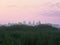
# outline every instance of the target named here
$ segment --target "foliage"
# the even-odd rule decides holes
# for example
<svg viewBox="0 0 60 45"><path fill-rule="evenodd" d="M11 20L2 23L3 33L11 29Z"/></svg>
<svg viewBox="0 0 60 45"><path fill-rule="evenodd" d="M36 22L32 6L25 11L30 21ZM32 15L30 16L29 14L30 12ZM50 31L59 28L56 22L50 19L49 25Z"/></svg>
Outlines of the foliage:
<svg viewBox="0 0 60 45"><path fill-rule="evenodd" d="M0 45L60 45L60 29L55 28L49 25L41 24L39 25L34 26L22 25L18 25L4 26L0 26Z"/></svg>

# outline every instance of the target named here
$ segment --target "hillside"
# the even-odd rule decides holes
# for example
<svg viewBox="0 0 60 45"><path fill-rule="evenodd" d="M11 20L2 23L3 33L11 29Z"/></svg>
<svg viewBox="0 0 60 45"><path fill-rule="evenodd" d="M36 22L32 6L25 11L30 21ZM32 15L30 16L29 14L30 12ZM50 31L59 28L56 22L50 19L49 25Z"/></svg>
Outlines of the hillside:
<svg viewBox="0 0 60 45"><path fill-rule="evenodd" d="M0 45L60 45L60 29L57 28L50 25L42 24L34 26L24 25L23 25L15 24L17 25L5 26L6 25L0 26Z"/></svg>

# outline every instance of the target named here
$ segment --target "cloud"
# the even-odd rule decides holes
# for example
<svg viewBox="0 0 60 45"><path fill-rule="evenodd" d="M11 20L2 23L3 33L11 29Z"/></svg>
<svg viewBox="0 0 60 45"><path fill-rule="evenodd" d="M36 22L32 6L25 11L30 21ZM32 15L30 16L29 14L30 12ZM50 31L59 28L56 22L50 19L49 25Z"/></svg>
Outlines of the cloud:
<svg viewBox="0 0 60 45"><path fill-rule="evenodd" d="M60 2L54 4L52 4L51 7L55 7L60 8Z"/></svg>
<svg viewBox="0 0 60 45"><path fill-rule="evenodd" d="M42 13L42 15L49 16L54 17L52 16L56 17L60 17L60 11L56 11L50 12L51 11Z"/></svg>
<svg viewBox="0 0 60 45"><path fill-rule="evenodd" d="M42 6L45 8L43 8L41 13L40 14L40 15L53 17L60 17L60 2L49 2L47 3L46 3Z"/></svg>

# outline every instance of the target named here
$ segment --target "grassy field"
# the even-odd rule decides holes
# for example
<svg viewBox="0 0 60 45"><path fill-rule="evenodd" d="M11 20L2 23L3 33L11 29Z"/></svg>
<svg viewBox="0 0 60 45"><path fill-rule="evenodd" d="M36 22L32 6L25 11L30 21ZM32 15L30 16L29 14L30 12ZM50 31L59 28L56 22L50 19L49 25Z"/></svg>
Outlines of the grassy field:
<svg viewBox="0 0 60 45"><path fill-rule="evenodd" d="M34 26L22 25L18 25L4 26L0 26L0 45L60 45L60 29L58 29L49 25L46 25L43 24Z"/></svg>

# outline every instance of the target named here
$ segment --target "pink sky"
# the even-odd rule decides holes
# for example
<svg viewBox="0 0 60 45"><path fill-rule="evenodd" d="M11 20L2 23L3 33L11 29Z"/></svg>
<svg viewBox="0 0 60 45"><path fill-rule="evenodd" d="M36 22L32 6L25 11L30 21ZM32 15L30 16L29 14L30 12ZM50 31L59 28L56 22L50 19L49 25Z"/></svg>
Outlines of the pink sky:
<svg viewBox="0 0 60 45"><path fill-rule="evenodd" d="M49 23L60 24L60 20L59 22L60 18L60 1L58 0L59 1L55 0L53 1L51 0L0 0L0 23L3 23L1 24L12 22L10 23L18 22L27 21L31 21L35 20L37 23L37 21L41 21L43 23Z"/></svg>

